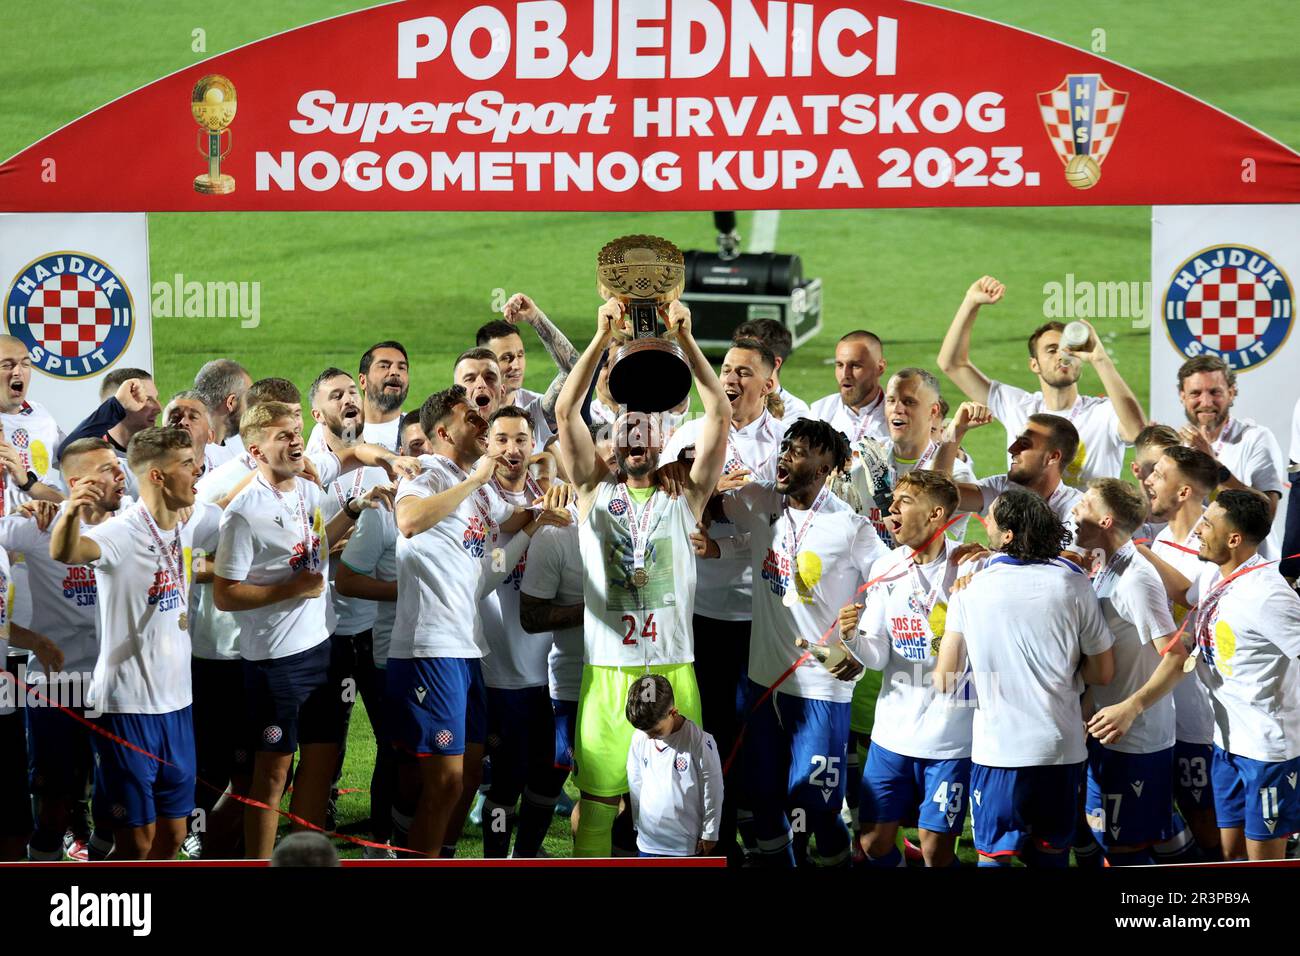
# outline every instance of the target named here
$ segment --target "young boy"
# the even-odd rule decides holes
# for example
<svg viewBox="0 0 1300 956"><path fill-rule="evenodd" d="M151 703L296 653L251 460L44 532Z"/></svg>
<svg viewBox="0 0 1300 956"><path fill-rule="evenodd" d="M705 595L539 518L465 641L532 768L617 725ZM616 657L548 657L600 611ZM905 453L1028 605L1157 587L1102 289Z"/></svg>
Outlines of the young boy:
<svg viewBox="0 0 1300 956"><path fill-rule="evenodd" d="M635 728L628 756L627 767L631 804L640 855L650 857L709 856L717 842L723 801L723 774L714 738L676 710L672 686L665 676L649 673L634 682L629 691L626 709L627 719Z"/></svg>

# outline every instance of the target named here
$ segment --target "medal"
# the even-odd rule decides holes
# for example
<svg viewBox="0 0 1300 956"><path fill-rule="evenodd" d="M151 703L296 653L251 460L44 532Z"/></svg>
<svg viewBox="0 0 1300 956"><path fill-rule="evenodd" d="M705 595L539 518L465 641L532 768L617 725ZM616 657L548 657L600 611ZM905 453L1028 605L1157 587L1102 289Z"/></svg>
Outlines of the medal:
<svg viewBox="0 0 1300 956"><path fill-rule="evenodd" d="M178 620L180 630L188 632L187 593L185 577L184 556L180 533L181 527L179 521L175 527L173 543L171 549L165 544L147 506L141 503L139 512L143 518L157 552L162 560L169 577L174 577L179 595L181 610ZM172 560L172 547L176 552L179 559L178 564L174 566Z"/></svg>
<svg viewBox="0 0 1300 956"><path fill-rule="evenodd" d="M795 530L793 518L788 512L788 505L783 509L786 526L784 533L784 545L790 568L790 584L783 600L786 607L794 608L798 601L797 586L799 577L798 558L801 543L806 535L829 492L829 486L825 484L819 492L800 527Z"/></svg>
<svg viewBox="0 0 1300 956"><path fill-rule="evenodd" d="M657 491L653 492L638 514L628 494L626 484L620 484L614 500L621 503L624 507L615 515L621 519L621 514L630 514L626 524L631 540L633 556L633 571L628 575L631 586L638 589L644 588L649 583L649 575L645 568L647 546L651 536L666 511L662 511L652 525L651 520L654 516L654 505L659 496ZM616 514L611 506L610 513Z"/></svg>

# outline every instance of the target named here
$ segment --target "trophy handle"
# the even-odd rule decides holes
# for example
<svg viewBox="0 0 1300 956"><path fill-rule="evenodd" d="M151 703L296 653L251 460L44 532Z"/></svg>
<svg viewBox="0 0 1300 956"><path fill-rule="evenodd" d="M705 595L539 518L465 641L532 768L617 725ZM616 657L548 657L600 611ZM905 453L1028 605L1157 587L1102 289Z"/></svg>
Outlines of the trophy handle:
<svg viewBox="0 0 1300 956"><path fill-rule="evenodd" d="M226 129L221 131L227 135L227 147L224 152L220 152L220 158L223 159L229 155L233 148L233 128L227 127ZM220 140L220 133L218 133L218 149L220 148L219 144Z"/></svg>
<svg viewBox="0 0 1300 956"><path fill-rule="evenodd" d="M639 299L632 299L627 303L627 316L632 328L632 339L638 339L655 338L659 336L659 325L658 304L655 300Z"/></svg>
<svg viewBox="0 0 1300 956"><path fill-rule="evenodd" d="M197 136L196 143L196 148L199 154L206 159L209 155L209 147L207 141L207 131L200 129L196 131Z"/></svg>

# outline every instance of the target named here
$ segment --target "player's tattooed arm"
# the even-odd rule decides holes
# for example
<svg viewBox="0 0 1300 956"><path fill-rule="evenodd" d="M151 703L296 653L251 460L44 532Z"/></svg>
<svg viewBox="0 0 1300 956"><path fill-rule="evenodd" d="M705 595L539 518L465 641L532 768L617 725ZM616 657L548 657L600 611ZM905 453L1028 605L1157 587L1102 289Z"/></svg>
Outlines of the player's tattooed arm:
<svg viewBox="0 0 1300 956"><path fill-rule="evenodd" d="M520 624L524 631L531 634L551 632L557 630L581 627L584 621L585 604L581 603L569 605L555 603L553 599L539 598L520 592Z"/></svg>
<svg viewBox="0 0 1300 956"><path fill-rule="evenodd" d="M561 390L555 408L558 457L561 467L579 493L580 501L589 500L597 485L609 475L608 469L598 456L587 424L582 418L582 407L602 356L606 350L616 339L615 325L622 321L623 307L619 300L611 297L598 309L596 333L570 373Z"/></svg>
<svg viewBox="0 0 1300 956"><path fill-rule="evenodd" d="M971 334L980 306L998 303L1005 293L1005 286L990 276L984 276L971 285L958 309L946 334L937 358L938 366L957 387L972 400L984 404L988 401L991 380L971 362L969 353Z"/></svg>

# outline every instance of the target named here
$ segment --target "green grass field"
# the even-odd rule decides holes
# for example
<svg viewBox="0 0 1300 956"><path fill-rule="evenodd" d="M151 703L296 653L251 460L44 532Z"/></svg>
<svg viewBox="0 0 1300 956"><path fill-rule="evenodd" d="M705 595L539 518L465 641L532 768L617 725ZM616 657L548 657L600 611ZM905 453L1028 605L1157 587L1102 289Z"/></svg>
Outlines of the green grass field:
<svg viewBox="0 0 1300 956"><path fill-rule="evenodd" d="M155 369L164 395L189 384L200 363L219 354L237 358L257 377L281 374L304 386L327 364L351 368L362 350L377 339L400 338L412 351L412 399L447 385L452 358L471 343L474 329L492 317L495 290L530 292L581 348L589 338L596 304L591 273L595 252L607 239L630 231L667 235L683 248L712 247L712 223L705 213L613 213L594 214L232 213L150 215L151 278L261 282L262 321L257 329L241 329L237 320L160 319L155 322ZM1028 330L1042 321L1043 285L1073 273L1079 280L1140 282L1150 277L1148 207L790 212L781 215L777 249L802 255L806 273L824 278L825 331L793 356L783 375L784 386L811 402L835 387L827 359L839 334L864 325L883 336L890 366L933 365L940 338L968 284L983 273L995 274L1010 287L1005 302L984 314L974 350L975 361L992 377L1028 385L1023 342ZM80 0L10 0L0 8L0 155L6 157L81 114L158 77L259 37L353 9L354 3L298 0L213 6L194 1L90 3ZM1225 31L1222 9L1187 0L1142 4L1113 0L1079 4L979 0L945 5L1087 48L1096 28L1106 30L1107 57L1185 90L1300 149L1300 78L1293 67L1300 38L1300 10L1292 0L1241 0L1231 14L1240 31ZM1120 369L1141 398L1149 396L1147 332L1118 319L1097 323ZM374 748L365 719L353 720L345 787L366 787ZM1003 432L995 426L973 433L969 445L982 475L1002 468ZM534 339L529 387L542 390L550 377ZM365 815L364 795L344 797L340 817L345 826ZM558 822L547 851L567 855L567 838ZM191 30L206 29L207 54L191 52ZM1086 374L1084 391L1100 391L1095 375ZM1171 163L1196 161L1194 155L1170 156Z"/></svg>

